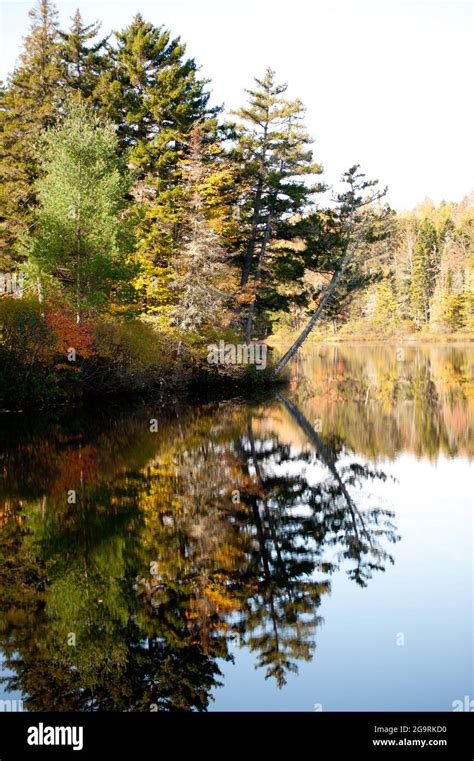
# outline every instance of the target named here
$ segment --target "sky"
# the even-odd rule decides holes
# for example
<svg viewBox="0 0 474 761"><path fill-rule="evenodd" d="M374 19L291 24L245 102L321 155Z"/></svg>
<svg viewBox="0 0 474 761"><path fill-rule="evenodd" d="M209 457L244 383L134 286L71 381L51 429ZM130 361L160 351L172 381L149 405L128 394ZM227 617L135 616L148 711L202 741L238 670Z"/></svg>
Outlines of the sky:
<svg viewBox="0 0 474 761"><path fill-rule="evenodd" d="M315 159L323 164L325 182L336 183L344 170L358 162L367 175L389 186L388 202L396 209L411 208L428 197L436 201L459 201L474 189L474 154L472 147L473 102L472 91L474 39L474 3L467 0L268 0L241 0L237 3L227 3L222 0L60 0L56 3L64 27L78 5L86 22L102 19L104 32L125 27L137 11L156 25L164 25L187 44L187 51L201 67L202 75L211 80L214 103L223 103L228 111L238 107L245 98L244 90L270 65L289 86L288 94L301 99L307 108L307 127L314 139ZM0 78L4 79L15 65L28 24L28 10L35 0L0 0Z"/></svg>

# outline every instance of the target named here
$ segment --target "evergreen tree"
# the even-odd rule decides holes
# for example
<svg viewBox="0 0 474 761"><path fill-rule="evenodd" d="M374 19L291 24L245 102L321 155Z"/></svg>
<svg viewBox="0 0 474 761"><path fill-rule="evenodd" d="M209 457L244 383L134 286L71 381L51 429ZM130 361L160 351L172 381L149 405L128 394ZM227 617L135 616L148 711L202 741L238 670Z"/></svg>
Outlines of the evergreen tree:
<svg viewBox="0 0 474 761"><path fill-rule="evenodd" d="M74 104L62 124L47 131L41 141L40 158L44 176L36 183L39 206L34 234L27 240L30 268L40 284L40 297L44 290L56 293L59 286L75 305L78 323L85 312L104 307L119 284L131 276L131 269L124 263L122 228L120 216L126 185L116 153L117 140L113 126L102 122L83 104Z"/></svg>
<svg viewBox="0 0 474 761"><path fill-rule="evenodd" d="M185 58L185 47L178 37L173 39L169 31L147 22L138 14L124 31L117 34L117 47L109 52L109 72L105 72L98 90L103 110L116 125L121 150L125 151L130 165L134 168L136 179L133 192L137 214L137 257L142 265L142 275L136 284L145 295L145 307L148 312L166 309L173 301L173 294L170 289L172 278L172 262L177 248L180 244L185 210L185 195L182 182L182 170L189 131L198 120L209 121L216 111L208 107L209 94L206 90L206 82L198 77L197 67L193 59Z"/></svg>
<svg viewBox="0 0 474 761"><path fill-rule="evenodd" d="M411 278L411 287L410 291L412 316L417 326L429 322L430 316L430 301L434 291L438 269L438 243L436 231L433 225L428 219L424 219L419 228L413 252Z"/></svg>
<svg viewBox="0 0 474 761"><path fill-rule="evenodd" d="M37 7L30 12L31 26L29 35L25 38L23 51L20 57L20 62L8 82L1 99L0 128L0 266L10 267L15 258L14 248L19 235L31 224L35 202L34 183L38 173L38 163L35 150L35 139L40 132L54 123L61 90L61 70L59 57L60 51L57 12L51 0L39 0Z"/></svg>
<svg viewBox="0 0 474 761"><path fill-rule="evenodd" d="M291 280L294 273L285 271L284 263L296 255L290 242L302 234L301 226L295 225L293 221L307 209L316 190L321 188L307 182L307 178L321 172L321 167L314 163L310 146L312 142L304 127L304 108L300 100L288 100L285 96L287 85L276 83L275 73L267 68L263 79L256 79L256 88L248 91L248 104L237 112L241 127L237 149L237 154L242 166L242 173L247 187L242 206L242 223L244 235L242 242L243 259L242 264L241 286L245 288L251 279L253 284L249 297L250 304L246 324L246 339L251 340L256 299L264 283L267 288L278 269ZM271 265L267 266L266 258L269 248L273 253ZM267 301L271 295L267 292Z"/></svg>
<svg viewBox="0 0 474 761"><path fill-rule="evenodd" d="M72 18L72 24L69 32L60 32L60 37L62 41L60 51L66 90L76 90L80 92L84 99L95 101L99 99L98 89L101 78L105 75L106 63L105 54L108 37L96 40L101 25L99 21L86 25L78 8Z"/></svg>
<svg viewBox="0 0 474 761"><path fill-rule="evenodd" d="M139 13L124 31L116 33L117 47L109 51L111 70L100 87L103 107L111 120L117 125L119 137L122 147L129 149L129 160L144 176L151 171L158 182L158 189L162 190L173 173L179 153L180 141L196 120L209 113L208 105L209 95L205 88L207 83L198 77L195 60L185 58L185 47L178 37L173 39L169 31L145 21Z"/></svg>
<svg viewBox="0 0 474 761"><path fill-rule="evenodd" d="M360 171L359 165L353 165L341 178L348 188L335 195L337 206L334 217L339 229L335 260L332 265L332 276L305 327L275 367L275 375L279 374L303 344L320 318L323 311L336 296L340 290L352 289L351 281L361 282L357 270L354 276L354 268L359 267L363 271L368 254L373 253L372 246L387 237L388 221L393 214L387 206L381 207L380 202L386 196L387 188L381 190L377 188L378 180L367 180L365 174Z"/></svg>

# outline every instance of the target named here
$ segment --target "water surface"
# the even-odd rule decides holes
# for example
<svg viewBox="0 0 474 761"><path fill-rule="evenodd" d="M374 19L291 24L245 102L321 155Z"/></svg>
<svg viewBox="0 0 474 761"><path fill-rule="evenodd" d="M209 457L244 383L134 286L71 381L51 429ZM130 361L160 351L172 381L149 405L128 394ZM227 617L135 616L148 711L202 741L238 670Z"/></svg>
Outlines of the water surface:
<svg viewBox="0 0 474 761"><path fill-rule="evenodd" d="M126 409L102 404L94 410L60 410L41 415L2 415L0 437L0 641L4 700L22 700L26 710L452 710L452 702L473 694L472 458L474 453L474 349L470 347L399 347L387 345L343 345L310 348L294 362L292 383L262 400L239 399L174 406L164 411L149 405Z"/></svg>

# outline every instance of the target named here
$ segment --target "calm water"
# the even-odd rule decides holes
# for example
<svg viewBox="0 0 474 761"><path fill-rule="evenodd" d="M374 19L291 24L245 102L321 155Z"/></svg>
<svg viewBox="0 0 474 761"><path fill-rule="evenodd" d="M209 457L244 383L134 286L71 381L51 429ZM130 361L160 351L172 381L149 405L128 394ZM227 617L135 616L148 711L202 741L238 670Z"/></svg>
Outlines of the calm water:
<svg viewBox="0 0 474 761"><path fill-rule="evenodd" d="M474 347L342 346L311 349L295 363L292 385L261 401L238 400L175 407L164 412L148 407L1 416L0 423L0 643L3 679L0 690L2 700L23 700L27 710L452 710L452 702L473 695L473 554Z"/></svg>

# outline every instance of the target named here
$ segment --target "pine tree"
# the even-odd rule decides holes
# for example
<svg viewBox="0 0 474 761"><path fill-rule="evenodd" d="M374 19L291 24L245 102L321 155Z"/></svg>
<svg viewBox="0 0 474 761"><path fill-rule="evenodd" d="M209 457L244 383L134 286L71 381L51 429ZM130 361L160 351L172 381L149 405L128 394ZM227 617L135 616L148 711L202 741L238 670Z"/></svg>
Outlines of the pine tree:
<svg viewBox="0 0 474 761"><path fill-rule="evenodd" d="M84 314L110 307L110 299L118 287L130 278L131 270L125 263L121 243L122 226L120 217L126 185L116 153L117 139L113 126L102 122L86 105L74 103L62 124L45 132L40 144L40 159L43 176L36 183L39 205L34 233L26 241L29 258L29 273L35 276L40 284L40 296L63 294L74 306L79 323Z"/></svg>
<svg viewBox="0 0 474 761"><path fill-rule="evenodd" d="M69 32L60 32L61 44L60 51L66 92L73 90L79 91L83 98L88 101L97 102L100 96L97 91L101 80L105 73L106 61L105 54L108 37L96 40L101 24L97 21L88 25L84 23L79 8L71 19L72 23Z"/></svg>
<svg viewBox="0 0 474 761"><path fill-rule="evenodd" d="M6 268L16 258L15 247L18 237L31 224L35 201L34 182L38 173L38 164L35 151L35 139L42 130L55 122L60 95L61 70L59 56L59 35L57 21L57 12L50 0L39 0L37 7L30 12L31 26L29 35L25 38L24 49L20 57L20 62L8 82L1 101L0 125L0 264Z"/></svg>
<svg viewBox="0 0 474 761"><path fill-rule="evenodd" d="M381 207L380 203L387 193L387 188L378 189L378 180L368 180L357 164L343 174L342 180L348 187L334 197L337 206L334 216L339 226L339 241L335 251L336 255L331 279L325 288L323 297L317 301L316 307L305 327L277 364L273 372L277 377L307 339L323 312L341 289L343 293L351 289L351 281L359 280L358 270L367 258L367 253L373 253L370 246L384 240L387 235L387 227L392 214L388 206Z"/></svg>
<svg viewBox="0 0 474 761"><path fill-rule="evenodd" d="M301 228L291 223L308 208L314 193L321 187L307 182L307 178L321 172L321 167L314 163L310 146L312 142L304 127L304 108L300 100L288 100L285 96L287 85L276 83L275 73L267 68L263 79L255 79L256 88L248 91L248 104L239 110L237 114L241 127L237 150L247 188L242 206L243 252L241 285L244 289L251 279L253 283L246 326L246 339L251 340L256 297L261 292L262 280L268 288L271 278L271 272L278 268L278 262L284 273L284 262L294 256L290 241L301 235ZM271 268L266 267L267 251L271 248L275 253Z"/></svg>

